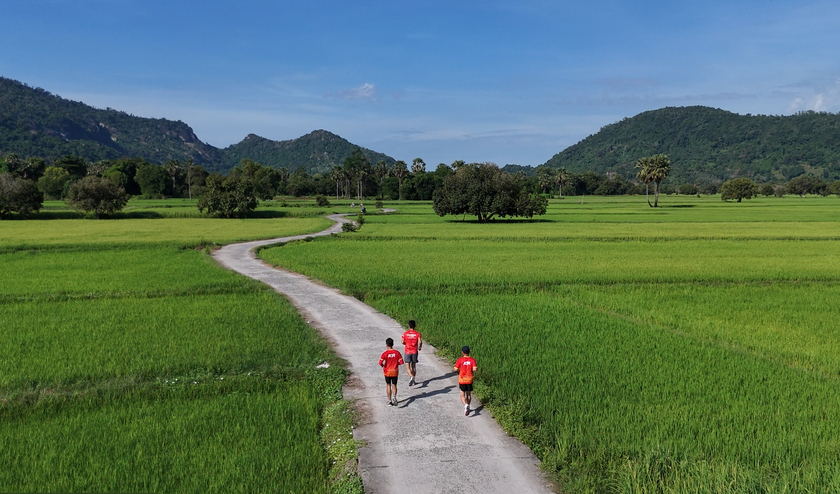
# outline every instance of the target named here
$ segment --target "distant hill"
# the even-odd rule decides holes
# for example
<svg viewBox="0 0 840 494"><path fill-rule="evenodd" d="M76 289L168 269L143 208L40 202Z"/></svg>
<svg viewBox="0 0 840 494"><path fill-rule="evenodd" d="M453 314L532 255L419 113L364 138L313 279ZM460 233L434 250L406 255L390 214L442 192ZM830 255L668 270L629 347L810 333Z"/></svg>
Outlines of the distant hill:
<svg viewBox="0 0 840 494"><path fill-rule="evenodd" d="M333 166L340 166L357 146L339 136L324 130L317 130L298 138L282 141L274 141L250 133L243 141L224 149L221 162L216 170L225 172L238 165L243 158L251 159L263 165L278 168L286 167L290 172L302 166L311 174L328 172ZM372 165L381 159L390 165L395 162L394 158L365 148L360 148Z"/></svg>
<svg viewBox="0 0 840 494"><path fill-rule="evenodd" d="M182 122L138 117L114 109L99 110L79 102L67 100L39 88L33 88L13 80L0 77L0 154L16 153L24 157L37 156L49 159L71 154L83 157L89 161L139 156L151 162L162 163L171 159L185 160L192 157L197 163L206 164L218 162L221 156L219 150L200 141L189 126Z"/></svg>
<svg viewBox="0 0 840 494"><path fill-rule="evenodd" d="M183 122L139 117L112 109L97 109L80 102L71 101L11 79L0 77L0 156L15 153L23 157L36 156L51 160L67 155L79 156L91 162L124 157L139 157L153 163L161 164L172 159L184 161L190 158L212 171L228 172L245 157L267 166L287 167L291 172L303 165L310 173L324 172L336 165L341 165L357 146L339 136L323 130L318 130L299 138L285 141L274 141L251 134L239 143L221 150L199 140L190 127ZM386 155L362 148L371 163L384 159L390 166L395 160Z"/></svg>
<svg viewBox="0 0 840 494"><path fill-rule="evenodd" d="M740 115L723 110L700 106L688 107L671 107L645 112L604 127L599 132L560 152L545 163L550 167L563 167L572 172L593 171L600 173L614 172L629 178L634 176L634 164L638 158L663 153L671 157L672 167L669 183L695 182L702 183L726 180L736 177L747 177L762 181L785 180L808 173L823 179L840 180L840 114L805 112L790 116L764 116Z"/></svg>

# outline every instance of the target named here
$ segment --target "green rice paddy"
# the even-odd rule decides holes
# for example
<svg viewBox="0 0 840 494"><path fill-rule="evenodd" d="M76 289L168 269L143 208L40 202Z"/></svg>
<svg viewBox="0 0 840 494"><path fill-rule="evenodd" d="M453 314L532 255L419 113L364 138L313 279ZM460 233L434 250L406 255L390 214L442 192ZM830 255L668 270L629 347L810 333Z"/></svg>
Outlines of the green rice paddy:
<svg viewBox="0 0 840 494"><path fill-rule="evenodd" d="M360 232L262 250L263 259L335 285L400 320L416 319L425 338L452 357L464 343L471 346L480 366L478 394L506 429L522 438L560 480L564 492L840 492L840 332L835 321L840 298L840 201L836 198L763 198L739 204L721 202L718 198L666 197L660 210L651 210L641 197L552 200L547 215L534 222L500 220L486 225L435 216L428 204L406 204L394 215L369 215Z"/></svg>
<svg viewBox="0 0 840 494"><path fill-rule="evenodd" d="M50 219L0 222L0 341L0 492L317 492L360 492L360 479L344 465L355 458L348 410L340 400L344 373L341 362L284 298L260 284L223 269L211 259L205 247L234 241L319 231L330 224L326 219L308 214L240 220L193 218L125 218L108 220ZM138 202L135 208L185 207L176 201ZM348 416L324 431L326 415ZM327 448L340 436L348 446L341 450ZM315 369L324 360L333 364L329 369Z"/></svg>

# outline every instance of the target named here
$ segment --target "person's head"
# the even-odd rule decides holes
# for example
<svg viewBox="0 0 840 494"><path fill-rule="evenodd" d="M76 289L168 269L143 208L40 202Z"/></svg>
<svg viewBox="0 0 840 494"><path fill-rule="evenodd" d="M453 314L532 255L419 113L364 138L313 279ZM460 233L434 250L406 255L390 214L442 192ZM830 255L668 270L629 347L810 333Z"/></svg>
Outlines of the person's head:
<svg viewBox="0 0 840 494"><path fill-rule="evenodd" d="M411 329L415 329L416 325L416 322L414 320L410 320L408 323L409 328Z"/></svg>
<svg viewBox="0 0 840 494"><path fill-rule="evenodd" d="M466 345L462 347L462 354L468 356L469 356L470 352L470 350L469 346L466 346Z"/></svg>
<svg viewBox="0 0 840 494"><path fill-rule="evenodd" d="M392 348L394 343L393 339L389 337L385 341L386 345L388 348Z"/></svg>

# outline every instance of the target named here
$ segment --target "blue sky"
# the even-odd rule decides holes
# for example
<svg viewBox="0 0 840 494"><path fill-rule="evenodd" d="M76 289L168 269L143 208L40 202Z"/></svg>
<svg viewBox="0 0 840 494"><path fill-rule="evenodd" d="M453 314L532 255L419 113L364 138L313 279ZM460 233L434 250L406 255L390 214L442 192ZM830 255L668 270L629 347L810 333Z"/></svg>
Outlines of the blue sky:
<svg viewBox="0 0 840 494"><path fill-rule="evenodd" d="M192 126L199 138L219 148L234 144L250 133L277 140L293 139L316 129L326 129L361 145L406 161L421 156L432 170L437 163L458 160L537 165L606 125L639 113L667 106L707 105L743 114L789 114L804 110L840 112L840 2L771 0L571 1L385 2L343 0L338 2L98 0L0 0L0 74L94 106L120 109L139 116L181 120Z"/></svg>

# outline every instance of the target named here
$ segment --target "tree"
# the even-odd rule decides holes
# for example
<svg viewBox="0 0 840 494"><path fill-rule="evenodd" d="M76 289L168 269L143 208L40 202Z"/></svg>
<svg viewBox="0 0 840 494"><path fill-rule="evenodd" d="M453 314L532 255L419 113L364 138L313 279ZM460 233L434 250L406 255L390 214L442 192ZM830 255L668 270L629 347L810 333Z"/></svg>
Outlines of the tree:
<svg viewBox="0 0 840 494"><path fill-rule="evenodd" d="M647 201L650 207L658 207L658 200L661 182L666 178L670 172L671 163L669 158L663 154L658 154L651 157L645 157L638 159L635 167L638 171L636 177L645 184ZM654 182L654 189L655 197L654 204L650 205L649 194L649 183Z"/></svg>
<svg viewBox="0 0 840 494"><path fill-rule="evenodd" d="M48 197L52 199L59 199L63 196L66 187L71 178L68 172L63 168L52 166L46 169L43 175L37 182L38 189Z"/></svg>
<svg viewBox="0 0 840 494"><path fill-rule="evenodd" d="M505 173L492 163L473 163L461 166L445 179L441 187L434 192L433 201L433 209L439 216L469 214L477 216L480 222L486 222L495 217L517 216L530 218L536 215L545 214L548 200L537 194L528 194L525 182L522 178Z"/></svg>
<svg viewBox="0 0 840 494"><path fill-rule="evenodd" d="M176 191L176 180L181 174L182 170L182 166L179 160L175 159L166 162L163 166L164 171L171 177L172 183L172 194L175 195Z"/></svg>
<svg viewBox="0 0 840 494"><path fill-rule="evenodd" d="M0 176L0 218L5 217L10 213L17 213L23 217L27 217L33 212L39 211L43 203L44 196L42 192L38 190L35 182L14 176L10 173L2 173Z"/></svg>
<svg viewBox="0 0 840 494"><path fill-rule="evenodd" d="M636 176L638 180L645 184L646 199L650 207L653 207L649 199L649 185L652 180L651 174L652 160L648 157L642 157L637 160L635 167L638 170Z"/></svg>
<svg viewBox="0 0 840 494"><path fill-rule="evenodd" d="M426 173L426 165L424 161L418 157L413 160L411 167L411 172L414 174Z"/></svg>
<svg viewBox="0 0 840 494"><path fill-rule="evenodd" d="M364 195L364 177L370 173L370 165L369 161L360 148L356 147L349 157L345 159L343 166L346 176L351 182L356 180L356 195L360 201Z"/></svg>
<svg viewBox="0 0 840 494"><path fill-rule="evenodd" d="M167 175L163 168L157 165L148 163L144 163L137 168L135 179L139 186L143 196L147 198L162 198L166 187Z"/></svg>
<svg viewBox="0 0 840 494"><path fill-rule="evenodd" d="M233 176L224 177L218 174L212 174L206 178L206 191L199 200L197 206L201 213L207 212L208 214L227 218L242 217L246 215L257 207L258 201L255 195L253 184L243 177Z"/></svg>
<svg viewBox="0 0 840 494"><path fill-rule="evenodd" d="M687 183L679 185L678 190L681 195L695 195L698 193L698 189L696 185Z"/></svg>
<svg viewBox="0 0 840 494"><path fill-rule="evenodd" d="M665 154L657 154L651 158L651 165L650 176L655 185L655 194L654 207L658 207L658 200L661 182L669 175L671 164L670 160Z"/></svg>
<svg viewBox="0 0 840 494"><path fill-rule="evenodd" d="M403 180L408 174L407 164L401 160L396 161L391 170L391 174L398 179L399 185L399 200L403 200L403 195L402 190Z"/></svg>
<svg viewBox="0 0 840 494"><path fill-rule="evenodd" d="M758 186L748 178L736 178L723 183L720 188L721 200L725 201L733 199L740 203L744 198L749 199L758 195Z"/></svg>
<svg viewBox="0 0 840 494"><path fill-rule="evenodd" d="M122 210L128 200L128 196L123 188L107 178L88 176L72 184L69 189L66 200L69 205L77 210L87 212L94 212L99 219L109 214Z"/></svg>
<svg viewBox="0 0 840 494"><path fill-rule="evenodd" d="M555 173L554 169L544 165L540 165L542 166L537 167L536 174L538 184L543 193L548 193L550 187L554 184L555 180Z"/></svg>
<svg viewBox="0 0 840 494"><path fill-rule="evenodd" d="M388 177L389 172L387 164L384 160L379 160L374 167L374 173L379 180L379 193L380 199L384 199L383 193L383 189L384 179Z"/></svg>
<svg viewBox="0 0 840 494"><path fill-rule="evenodd" d="M792 194L796 194L804 197L809 193L816 194L818 189L818 184L822 182L815 177L804 175L789 180L787 187L787 191Z"/></svg>
<svg viewBox="0 0 840 494"><path fill-rule="evenodd" d="M562 200L562 190L564 185L565 187L568 177L568 173L565 168L562 167L557 169L556 174L554 179L556 184L558 188L559 196Z"/></svg>
<svg viewBox="0 0 840 494"><path fill-rule="evenodd" d="M87 162L82 158L71 155L66 155L55 162L54 165L63 168L68 171L73 180L77 180L87 175Z"/></svg>

